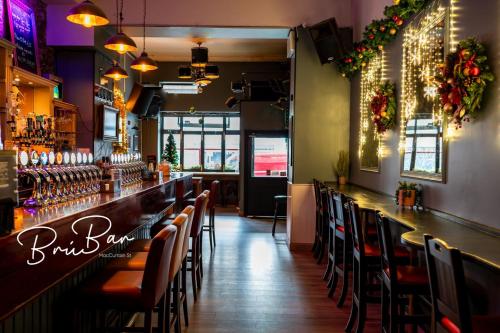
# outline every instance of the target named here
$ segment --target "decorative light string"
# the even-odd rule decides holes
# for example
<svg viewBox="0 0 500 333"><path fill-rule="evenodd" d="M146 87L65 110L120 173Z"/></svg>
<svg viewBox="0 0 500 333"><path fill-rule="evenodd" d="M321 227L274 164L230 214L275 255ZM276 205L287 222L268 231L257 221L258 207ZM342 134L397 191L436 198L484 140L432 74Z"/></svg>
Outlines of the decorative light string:
<svg viewBox="0 0 500 333"><path fill-rule="evenodd" d="M377 154L380 158L381 150L381 140L380 135L377 131L377 127L373 125L370 131L370 124L372 121L370 106L372 99L375 95L378 88L385 81L385 60L384 51L382 50L361 70L360 105L360 131L358 154L360 159L366 151L365 150L365 146L369 135L373 135L373 139L377 144Z"/></svg>
<svg viewBox="0 0 500 333"><path fill-rule="evenodd" d="M420 106L418 100L418 95L423 93L427 106L431 108L433 123L439 126L443 121L443 114L437 90L438 86L434 79L444 61L444 42L446 39L445 33L446 29L445 25L446 9L436 2L418 19L414 20L411 24L406 27L403 37L402 68L401 108L400 139L399 148L404 151L405 146L406 128L407 121L415 116L416 111ZM418 91L418 87L422 87L422 92Z"/></svg>

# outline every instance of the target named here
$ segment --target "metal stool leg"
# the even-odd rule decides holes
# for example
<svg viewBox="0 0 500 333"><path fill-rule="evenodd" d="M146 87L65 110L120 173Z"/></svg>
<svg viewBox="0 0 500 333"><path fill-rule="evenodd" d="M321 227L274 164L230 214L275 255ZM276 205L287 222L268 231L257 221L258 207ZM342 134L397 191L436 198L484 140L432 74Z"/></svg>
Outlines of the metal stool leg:
<svg viewBox="0 0 500 333"><path fill-rule="evenodd" d="M275 199L275 204L274 219L272 229L272 235L274 238L275 234L275 230L277 221L277 217L278 213L279 203L277 199Z"/></svg>

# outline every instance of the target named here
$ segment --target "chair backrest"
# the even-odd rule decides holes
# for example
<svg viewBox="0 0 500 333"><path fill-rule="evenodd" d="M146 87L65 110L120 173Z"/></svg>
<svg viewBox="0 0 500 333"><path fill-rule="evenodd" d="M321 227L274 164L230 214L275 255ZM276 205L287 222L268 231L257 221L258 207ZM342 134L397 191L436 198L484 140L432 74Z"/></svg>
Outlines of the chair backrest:
<svg viewBox="0 0 500 333"><path fill-rule="evenodd" d="M153 238L147 258L144 273L142 284L142 294L144 305L153 307L157 304L167 288L171 259L177 232L177 227L170 225L164 228Z"/></svg>
<svg viewBox="0 0 500 333"><path fill-rule="evenodd" d="M346 232L349 232L348 228L349 224L347 219L349 218L347 209L346 205L347 203L347 199L345 195L339 192L335 192L333 196L335 207L335 214L336 212L335 221L335 226L337 227L339 226L344 228Z"/></svg>
<svg viewBox="0 0 500 333"><path fill-rule="evenodd" d="M219 190L219 188L220 182L217 180L213 180L210 187L210 193L209 197L208 206L207 208L210 209L214 208L216 203Z"/></svg>
<svg viewBox="0 0 500 333"><path fill-rule="evenodd" d="M327 192L328 193L327 198L327 213L329 220L329 222L334 223L335 223L336 215L336 207L334 197L335 193L336 193L334 189L330 188L329 188Z"/></svg>
<svg viewBox="0 0 500 333"><path fill-rule="evenodd" d="M393 241L388 218L382 215L382 213L378 213L376 221L377 231L379 243L381 254L382 274L385 274L388 279L393 282L397 282L397 275L394 251Z"/></svg>
<svg viewBox="0 0 500 333"><path fill-rule="evenodd" d="M470 311L467 296L463 265L461 253L458 249L450 247L443 241L424 234L426 260L431 290L431 298L433 311L432 324L434 332L453 332L468 333L472 332L472 327Z"/></svg>
<svg viewBox="0 0 500 333"><path fill-rule="evenodd" d="M198 236L201 231L204 221L205 214L208 198L209 191L204 191L196 198L194 208L194 214L191 228L190 237L194 237Z"/></svg>
<svg viewBox="0 0 500 333"><path fill-rule="evenodd" d="M321 197L320 193L321 187L321 182L316 179L313 179L314 191L316 205L316 209L318 213L321 209L320 210L321 204Z"/></svg>
<svg viewBox="0 0 500 333"><path fill-rule="evenodd" d="M189 219L188 215L181 213L174 220L171 224L177 227L177 233L173 250L172 257L170 264L169 277L169 281L172 281L179 270L182 264L182 256L183 252L184 240L188 224L188 219Z"/></svg>
<svg viewBox="0 0 500 333"><path fill-rule="evenodd" d="M182 255L182 261L187 256L189 248L189 238L191 233L192 223L194 215L194 206L190 205L186 207L185 207L182 213L187 215L188 217L186 231L184 237Z"/></svg>
<svg viewBox="0 0 500 333"><path fill-rule="evenodd" d="M360 214L359 206L352 200L348 202L350 221L352 232L351 232L354 249L354 251L358 251L360 253L360 257L364 257L365 253L365 243L364 234L362 228L362 224Z"/></svg>

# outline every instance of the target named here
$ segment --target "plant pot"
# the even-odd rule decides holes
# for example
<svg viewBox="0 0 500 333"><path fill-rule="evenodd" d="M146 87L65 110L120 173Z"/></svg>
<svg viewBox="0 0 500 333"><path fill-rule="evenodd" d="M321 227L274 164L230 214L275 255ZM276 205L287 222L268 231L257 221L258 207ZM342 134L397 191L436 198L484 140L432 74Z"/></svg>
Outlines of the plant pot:
<svg viewBox="0 0 500 333"><path fill-rule="evenodd" d="M344 176L339 176L338 179L338 184L341 185L345 185L347 182L347 178Z"/></svg>
<svg viewBox="0 0 500 333"><path fill-rule="evenodd" d="M399 190L398 195L398 201L400 206L407 207L411 207L415 206L416 198L416 191L414 190Z"/></svg>

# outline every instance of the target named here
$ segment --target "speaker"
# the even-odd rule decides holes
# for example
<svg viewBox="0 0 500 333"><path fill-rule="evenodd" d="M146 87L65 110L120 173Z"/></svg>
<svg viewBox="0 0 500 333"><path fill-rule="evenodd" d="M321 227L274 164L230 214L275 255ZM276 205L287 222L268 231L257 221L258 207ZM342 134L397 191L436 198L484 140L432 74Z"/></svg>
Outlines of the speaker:
<svg viewBox="0 0 500 333"><path fill-rule="evenodd" d="M349 39L352 48L352 29L346 28L351 31L349 38L349 31L345 30L341 33L334 18L329 19L307 28L315 47L320 60L321 64L329 63L341 58L347 51L343 41L345 38L345 42L349 47Z"/></svg>
<svg viewBox="0 0 500 333"><path fill-rule="evenodd" d="M253 79L250 83L249 92L249 99L252 101L276 101L284 95L272 87L271 81L253 81Z"/></svg>

